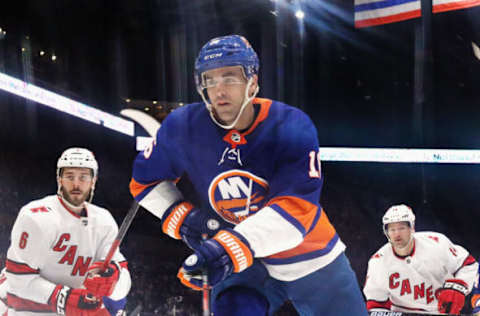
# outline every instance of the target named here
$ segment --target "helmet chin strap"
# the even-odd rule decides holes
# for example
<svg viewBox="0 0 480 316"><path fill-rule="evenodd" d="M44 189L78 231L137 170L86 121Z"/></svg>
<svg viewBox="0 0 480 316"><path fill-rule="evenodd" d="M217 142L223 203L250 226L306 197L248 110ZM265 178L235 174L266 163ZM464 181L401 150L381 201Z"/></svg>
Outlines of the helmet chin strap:
<svg viewBox="0 0 480 316"><path fill-rule="evenodd" d="M259 86L257 85L256 89L251 97L248 96L248 92L250 88L253 83L253 77L251 77L248 81L246 86L244 100L240 109L235 119L231 124L227 125L225 125L219 122L215 116L214 110L212 104L208 102L202 90L198 91L207 108L210 114L210 116L214 122L215 123L222 128L227 129L231 129L236 125L240 118L243 112L246 107L255 97L259 91Z"/></svg>

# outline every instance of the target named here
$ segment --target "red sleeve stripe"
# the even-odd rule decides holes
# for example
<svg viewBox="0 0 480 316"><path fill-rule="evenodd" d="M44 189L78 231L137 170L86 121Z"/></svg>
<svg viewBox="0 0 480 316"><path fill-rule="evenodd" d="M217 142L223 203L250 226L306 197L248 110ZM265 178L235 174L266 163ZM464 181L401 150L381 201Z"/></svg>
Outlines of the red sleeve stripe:
<svg viewBox="0 0 480 316"><path fill-rule="evenodd" d="M470 265L475 263L476 261L472 255L469 255L464 261L462 265L462 267L465 266Z"/></svg>
<svg viewBox="0 0 480 316"><path fill-rule="evenodd" d="M380 308L390 310L390 309L392 305L391 301L389 299L387 300L382 302L380 301L371 300L367 300L366 304L367 306L367 310L370 310L376 308Z"/></svg>
<svg viewBox="0 0 480 316"><path fill-rule="evenodd" d="M31 268L28 264L24 263L20 263L7 259L6 262L6 266L7 272L14 274L39 274L39 269L35 269Z"/></svg>
<svg viewBox="0 0 480 316"><path fill-rule="evenodd" d="M121 261L123 262L119 262L119 265L123 268L127 269L128 271L128 262L126 261Z"/></svg>
<svg viewBox="0 0 480 316"><path fill-rule="evenodd" d="M475 263L476 261L473 256L469 254L466 259L465 259L463 263L453 274L455 277L457 274L463 267L471 265Z"/></svg>
<svg viewBox="0 0 480 316"><path fill-rule="evenodd" d="M26 299L24 299L13 294L9 293L7 293L7 301L9 308L13 308L16 312L17 311L44 312L51 313L52 311L52 307L46 304L43 304L39 303Z"/></svg>

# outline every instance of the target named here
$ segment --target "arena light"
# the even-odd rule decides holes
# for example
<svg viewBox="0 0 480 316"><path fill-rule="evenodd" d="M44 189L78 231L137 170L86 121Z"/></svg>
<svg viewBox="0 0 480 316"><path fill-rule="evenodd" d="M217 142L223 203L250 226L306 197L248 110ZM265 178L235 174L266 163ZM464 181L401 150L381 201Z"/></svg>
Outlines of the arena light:
<svg viewBox="0 0 480 316"><path fill-rule="evenodd" d="M320 156L322 161L337 161L360 162L374 162L397 163L460 163L475 164L480 163L480 150L456 149L422 149L400 148L358 148L336 147L320 147Z"/></svg>
<svg viewBox="0 0 480 316"><path fill-rule="evenodd" d="M134 136L134 123L130 121L108 113L49 91L0 72L0 89L61 111L91 122L112 129L130 136Z"/></svg>
<svg viewBox="0 0 480 316"><path fill-rule="evenodd" d="M320 147L320 157L322 161L364 162L402 163L447 163L470 164L475 164L480 163L480 150L427 149L388 148L360 148L338 147ZM136 150L141 151L151 144L153 138L140 136L136 138Z"/></svg>
<svg viewBox="0 0 480 316"><path fill-rule="evenodd" d="M303 11L299 9L299 11L298 9L295 13L296 18L301 20L302 19L306 16L305 15L304 11Z"/></svg>

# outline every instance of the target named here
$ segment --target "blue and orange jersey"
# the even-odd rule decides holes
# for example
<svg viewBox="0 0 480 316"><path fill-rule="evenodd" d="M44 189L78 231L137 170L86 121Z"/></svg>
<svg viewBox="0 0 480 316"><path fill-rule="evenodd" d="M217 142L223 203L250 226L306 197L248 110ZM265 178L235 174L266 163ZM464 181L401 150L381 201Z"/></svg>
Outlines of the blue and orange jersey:
<svg viewBox="0 0 480 316"><path fill-rule="evenodd" d="M326 265L335 259L345 248L319 202L323 182L320 163L317 130L307 115L300 110L277 101L256 98L253 102L258 114L252 125L245 131L227 130L215 125L203 103L191 104L177 109L167 116L150 147L138 155L133 165L133 177L129 188L138 202L158 183L165 180L174 181L187 174L202 204L196 206L232 227L246 238L257 258L261 258L271 275L281 280L292 280L306 275Z"/></svg>
<svg viewBox="0 0 480 316"><path fill-rule="evenodd" d="M478 276L477 274L477 279L473 288L472 293L471 299L472 313L475 314L480 313L480 267L479 265Z"/></svg>

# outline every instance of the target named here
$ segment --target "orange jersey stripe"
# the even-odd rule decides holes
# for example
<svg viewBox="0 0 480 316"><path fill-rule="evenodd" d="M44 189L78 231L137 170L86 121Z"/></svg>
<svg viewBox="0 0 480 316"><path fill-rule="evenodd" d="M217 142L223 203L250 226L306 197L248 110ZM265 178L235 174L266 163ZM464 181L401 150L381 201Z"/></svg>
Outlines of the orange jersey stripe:
<svg viewBox="0 0 480 316"><path fill-rule="evenodd" d="M248 199L234 199L230 200L218 201L217 204L220 208L221 209L227 209L245 207L247 200ZM255 198L256 192L251 198L251 204L255 204L260 202L265 198L263 197L259 197Z"/></svg>
<svg viewBox="0 0 480 316"><path fill-rule="evenodd" d="M474 294L471 298L471 304L472 308L474 308L478 306L480 306L480 294Z"/></svg>
<svg viewBox="0 0 480 316"><path fill-rule="evenodd" d="M327 245L335 236L336 232L333 226L330 222L326 214L322 208L322 212L318 221L315 227L305 237L302 243L296 247L273 255L268 257L269 258L282 259L304 254L317 250L324 249Z"/></svg>
<svg viewBox="0 0 480 316"><path fill-rule="evenodd" d="M275 204L282 208L286 212L293 217L304 227L305 231L309 230L315 218L316 213L318 206L298 197L290 196L283 196L281 197L277 197L269 201L267 205L268 206Z"/></svg>
<svg viewBox="0 0 480 316"><path fill-rule="evenodd" d="M142 193L143 191L149 187L157 184L162 181L158 181L146 184L142 184L138 182L134 179L132 178L130 182L129 187L131 193L133 197L135 197Z"/></svg>
<svg viewBox="0 0 480 316"><path fill-rule="evenodd" d="M270 107L272 103L272 100L261 98L254 98L253 102L254 104L258 104L259 103L261 107L260 111L256 119L252 125L246 132L242 133L242 135L247 135L253 132L260 122L264 121L268 116L268 114Z"/></svg>

